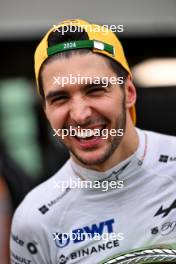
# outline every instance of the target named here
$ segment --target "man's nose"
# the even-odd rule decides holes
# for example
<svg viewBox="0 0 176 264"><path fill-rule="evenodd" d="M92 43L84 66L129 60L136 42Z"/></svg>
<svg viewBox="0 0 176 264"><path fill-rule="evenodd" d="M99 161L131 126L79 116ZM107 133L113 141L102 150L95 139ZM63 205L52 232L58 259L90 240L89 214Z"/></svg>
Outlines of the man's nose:
<svg viewBox="0 0 176 264"><path fill-rule="evenodd" d="M71 105L70 114L70 118L76 122L76 123L80 124L85 123L83 122L90 118L92 114L92 110L87 101L87 100L82 98L81 100L80 98L78 99L73 101Z"/></svg>

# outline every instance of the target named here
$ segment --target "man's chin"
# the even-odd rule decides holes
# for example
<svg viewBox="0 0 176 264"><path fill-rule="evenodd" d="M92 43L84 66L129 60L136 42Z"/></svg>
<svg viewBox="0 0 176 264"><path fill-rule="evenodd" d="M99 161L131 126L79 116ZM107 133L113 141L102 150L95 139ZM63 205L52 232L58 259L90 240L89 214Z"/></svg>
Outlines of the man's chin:
<svg viewBox="0 0 176 264"><path fill-rule="evenodd" d="M100 158L94 159L90 158L90 159L77 156L74 155L74 160L75 160L80 164L88 166L99 165L103 164L105 161L104 159Z"/></svg>
<svg viewBox="0 0 176 264"><path fill-rule="evenodd" d="M107 150L102 153L95 151L95 153L92 152L88 153L81 153L71 152L71 155L75 161L76 160L79 163L89 166L94 165L100 165L107 161L110 157L112 153L111 152L110 150Z"/></svg>
<svg viewBox="0 0 176 264"><path fill-rule="evenodd" d="M102 165L110 159L113 154L120 144L121 140L116 140L119 138L113 138L113 140L111 141L107 139L105 141L104 139L100 141L100 142L98 145L91 148L84 148L84 149L77 146L77 144L69 144L71 142L67 142L68 144L66 144L66 145L69 150L71 155L77 162L87 166L96 165Z"/></svg>

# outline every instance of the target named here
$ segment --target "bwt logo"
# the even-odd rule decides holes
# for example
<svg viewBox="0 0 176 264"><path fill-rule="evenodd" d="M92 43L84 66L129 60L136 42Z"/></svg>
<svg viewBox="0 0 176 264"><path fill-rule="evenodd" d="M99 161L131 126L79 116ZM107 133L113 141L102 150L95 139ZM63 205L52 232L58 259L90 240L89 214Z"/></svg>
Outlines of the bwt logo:
<svg viewBox="0 0 176 264"><path fill-rule="evenodd" d="M114 219L108 219L110 220L103 221L98 224L92 224L92 226L84 226L84 227L72 230L70 233L57 233L59 232L53 233L54 240L57 247L61 248L65 247L72 241L73 244L79 243L86 240L87 239L92 239L96 236L102 236L104 232L108 233L112 233L113 231L113 229Z"/></svg>

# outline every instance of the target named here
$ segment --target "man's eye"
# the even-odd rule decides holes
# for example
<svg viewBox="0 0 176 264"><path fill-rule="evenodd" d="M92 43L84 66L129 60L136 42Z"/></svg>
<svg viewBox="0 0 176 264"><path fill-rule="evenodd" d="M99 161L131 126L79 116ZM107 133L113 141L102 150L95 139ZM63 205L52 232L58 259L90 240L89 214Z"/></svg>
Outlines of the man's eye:
<svg viewBox="0 0 176 264"><path fill-rule="evenodd" d="M57 97L52 98L51 103L58 102L63 102L69 98L66 96L59 96Z"/></svg>

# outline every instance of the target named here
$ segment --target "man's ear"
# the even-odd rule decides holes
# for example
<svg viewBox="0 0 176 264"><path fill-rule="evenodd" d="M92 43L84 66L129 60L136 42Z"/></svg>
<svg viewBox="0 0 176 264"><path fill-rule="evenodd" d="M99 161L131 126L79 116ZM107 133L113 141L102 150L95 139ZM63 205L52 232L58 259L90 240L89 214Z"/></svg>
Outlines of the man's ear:
<svg viewBox="0 0 176 264"><path fill-rule="evenodd" d="M48 118L48 114L47 109L46 102L45 98L42 98L41 100L42 108L44 112L46 118L49 122Z"/></svg>
<svg viewBox="0 0 176 264"><path fill-rule="evenodd" d="M135 104L136 100L136 89L133 83L130 75L129 75L125 83L125 87L123 88L125 88L126 102L126 106L128 109L132 107Z"/></svg>

